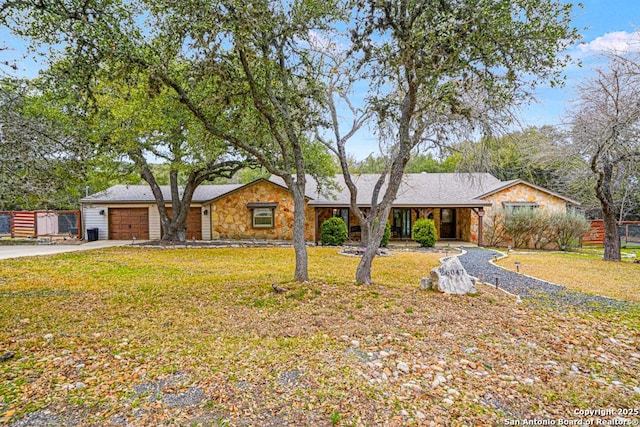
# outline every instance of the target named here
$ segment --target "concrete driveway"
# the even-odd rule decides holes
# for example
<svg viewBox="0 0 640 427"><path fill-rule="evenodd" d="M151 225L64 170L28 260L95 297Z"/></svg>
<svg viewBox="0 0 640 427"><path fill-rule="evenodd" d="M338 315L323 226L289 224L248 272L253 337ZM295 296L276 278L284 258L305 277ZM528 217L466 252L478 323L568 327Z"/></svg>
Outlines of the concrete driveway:
<svg viewBox="0 0 640 427"><path fill-rule="evenodd" d="M14 245L0 246L0 259L6 259L24 257L48 255L70 252L97 249L108 247L121 246L131 244L131 240L120 241L118 240L100 240L76 245Z"/></svg>

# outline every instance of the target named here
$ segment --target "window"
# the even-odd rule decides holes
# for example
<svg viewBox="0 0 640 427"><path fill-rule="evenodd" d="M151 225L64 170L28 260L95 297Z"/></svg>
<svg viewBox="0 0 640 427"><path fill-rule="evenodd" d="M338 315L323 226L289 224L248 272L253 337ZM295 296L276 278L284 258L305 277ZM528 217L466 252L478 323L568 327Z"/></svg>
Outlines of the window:
<svg viewBox="0 0 640 427"><path fill-rule="evenodd" d="M273 208L253 208L253 228L274 228Z"/></svg>
<svg viewBox="0 0 640 427"><path fill-rule="evenodd" d="M503 207L507 210L514 212L516 211L527 210L531 210L535 209L539 207L539 204L534 202L503 202Z"/></svg>
<svg viewBox="0 0 640 427"><path fill-rule="evenodd" d="M349 208L335 208L333 209L332 210L332 216L334 217L338 217L342 218L347 228L347 230L350 230L349 225Z"/></svg>

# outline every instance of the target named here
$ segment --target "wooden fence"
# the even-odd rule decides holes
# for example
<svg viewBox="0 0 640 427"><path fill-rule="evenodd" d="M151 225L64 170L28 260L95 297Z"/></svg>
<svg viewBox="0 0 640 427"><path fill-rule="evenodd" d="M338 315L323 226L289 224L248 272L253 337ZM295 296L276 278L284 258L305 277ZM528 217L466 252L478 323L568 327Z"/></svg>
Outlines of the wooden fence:
<svg viewBox="0 0 640 427"><path fill-rule="evenodd" d="M640 221L623 221L618 223L621 241L625 243L634 242L640 243ZM590 229L582 238L582 243L585 244L602 245L604 242L604 220L592 220Z"/></svg>
<svg viewBox="0 0 640 427"><path fill-rule="evenodd" d="M56 211L0 211L0 236L15 238L34 238L46 236L62 236L81 237L81 216L79 210L60 210Z"/></svg>

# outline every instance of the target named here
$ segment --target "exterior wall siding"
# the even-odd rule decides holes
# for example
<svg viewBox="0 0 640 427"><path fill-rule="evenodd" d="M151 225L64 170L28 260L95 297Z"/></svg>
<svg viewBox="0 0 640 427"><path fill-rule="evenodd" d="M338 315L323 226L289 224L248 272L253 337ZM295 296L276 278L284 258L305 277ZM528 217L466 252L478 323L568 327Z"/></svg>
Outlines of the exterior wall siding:
<svg viewBox="0 0 640 427"><path fill-rule="evenodd" d="M108 205L84 205L82 210L83 222L83 229L81 233L86 240L86 229L98 228L98 238L101 240L108 240ZM100 210L104 210L104 215L100 215Z"/></svg>
<svg viewBox="0 0 640 427"><path fill-rule="evenodd" d="M211 205L206 205L201 207L201 220L202 240L207 240L205 241L211 240L211 221L210 219ZM208 212L205 216L205 209Z"/></svg>
<svg viewBox="0 0 640 427"><path fill-rule="evenodd" d="M288 191L272 183L264 181L258 181L222 197L211 204L211 226L213 239L268 239L289 240L293 239L293 219L294 211L293 198ZM247 203L275 203L279 204L274 210L274 228L252 228L252 210L247 207ZM312 241L315 239L315 215L313 207L307 206L305 211L306 215L305 239Z"/></svg>
<svg viewBox="0 0 640 427"><path fill-rule="evenodd" d="M457 239L464 241L471 241L471 226L472 216L478 216L473 213L470 208L457 208L456 211L456 222L457 220L456 229L457 227L456 233ZM477 242L477 235L476 240Z"/></svg>
<svg viewBox="0 0 640 427"><path fill-rule="evenodd" d="M152 240L157 240L161 239L161 223L160 218L159 211L156 204L149 206L149 238Z"/></svg>

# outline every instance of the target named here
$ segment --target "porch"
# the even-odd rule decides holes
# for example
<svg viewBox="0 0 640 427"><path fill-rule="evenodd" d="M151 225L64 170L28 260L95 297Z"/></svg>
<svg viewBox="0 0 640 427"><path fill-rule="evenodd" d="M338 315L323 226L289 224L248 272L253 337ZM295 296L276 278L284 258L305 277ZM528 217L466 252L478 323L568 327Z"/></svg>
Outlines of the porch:
<svg viewBox="0 0 640 427"><path fill-rule="evenodd" d="M391 210L388 221L391 228L390 245L409 247L416 244L412 239L412 227L416 220L423 218L432 219L435 224L438 235L438 245L447 246L459 246L469 244L473 246L482 245L482 223L481 219L484 215L483 206L447 206L445 207L395 207ZM349 207L315 207L316 243L319 241L321 224L327 219L333 217L341 217L347 226L349 241L356 245L360 242L361 231L358 219ZM368 209L364 207L360 209L366 214Z"/></svg>

